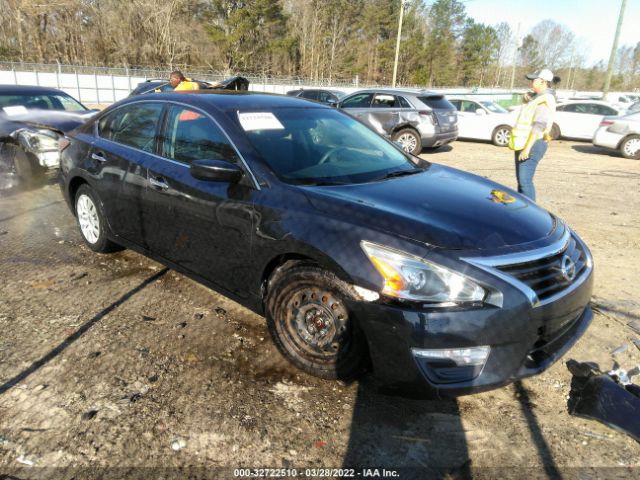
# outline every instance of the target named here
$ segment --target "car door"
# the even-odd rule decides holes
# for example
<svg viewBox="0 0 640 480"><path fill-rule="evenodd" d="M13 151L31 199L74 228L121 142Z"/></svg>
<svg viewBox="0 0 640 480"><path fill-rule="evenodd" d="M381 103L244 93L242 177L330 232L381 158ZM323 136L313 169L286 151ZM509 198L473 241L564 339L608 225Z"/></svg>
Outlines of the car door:
<svg viewBox="0 0 640 480"><path fill-rule="evenodd" d="M373 93L356 93L346 98L339 104L339 108L343 109L351 115L368 124L367 119L367 114L370 108L373 97Z"/></svg>
<svg viewBox="0 0 640 480"><path fill-rule="evenodd" d="M242 182L235 184L219 181L205 181L194 178L190 172L190 163L196 160L223 160L233 163L240 163L238 154L220 127L208 114L190 107L173 104L168 107L160 140L160 155L149 164L144 229L149 248L155 253L208 280L236 293L246 288L244 280L249 263L253 218L253 186Z"/></svg>
<svg viewBox="0 0 640 480"><path fill-rule="evenodd" d="M142 211L142 203L147 183L146 163L153 155L163 107L160 102L135 102L113 110L97 121L97 137L90 149L87 169L97 180L93 186L101 199L110 227L114 233L131 242L144 246Z"/></svg>
<svg viewBox="0 0 640 480"><path fill-rule="evenodd" d="M590 116L592 111L589 103L572 103L563 106L560 111L556 111L555 118L555 122L559 126L562 136L573 138L585 138L585 132L589 130L591 122Z"/></svg>
<svg viewBox="0 0 640 480"><path fill-rule="evenodd" d="M385 136L390 136L395 126L400 123L400 111L401 107L398 98L394 95L386 93L376 93L373 97L371 105L362 118L370 126L378 133Z"/></svg>
<svg viewBox="0 0 640 480"><path fill-rule="evenodd" d="M483 132L482 123L487 121L485 117L477 114L476 110L480 109L484 110L477 102L466 100L458 100L454 105L458 111L458 123L459 137L466 138L472 138L476 139L483 138L482 130Z"/></svg>

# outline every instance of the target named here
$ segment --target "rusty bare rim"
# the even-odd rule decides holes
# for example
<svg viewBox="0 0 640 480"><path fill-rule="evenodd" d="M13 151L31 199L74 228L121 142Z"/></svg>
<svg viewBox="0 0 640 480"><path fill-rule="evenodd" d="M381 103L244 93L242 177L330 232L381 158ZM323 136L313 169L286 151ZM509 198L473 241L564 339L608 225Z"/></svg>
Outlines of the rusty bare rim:
<svg viewBox="0 0 640 480"><path fill-rule="evenodd" d="M287 319L284 330L285 339L298 353L307 358L312 357L318 360L330 360L336 357L340 350L348 347L349 339L349 334L347 326L348 312L342 301L329 291L313 288L301 288L292 295L287 306Z"/></svg>

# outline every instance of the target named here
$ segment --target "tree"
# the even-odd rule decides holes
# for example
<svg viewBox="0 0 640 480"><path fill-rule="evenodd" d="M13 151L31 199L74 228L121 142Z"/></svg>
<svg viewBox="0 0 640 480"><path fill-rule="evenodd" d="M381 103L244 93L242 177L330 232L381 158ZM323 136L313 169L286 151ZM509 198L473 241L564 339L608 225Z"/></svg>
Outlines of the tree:
<svg viewBox="0 0 640 480"><path fill-rule="evenodd" d="M539 48L538 55L543 65L551 70L567 66L570 59L572 47L575 40L575 36L572 31L565 26L557 23L551 20L543 20L534 26L529 34L536 42Z"/></svg>
<svg viewBox="0 0 640 480"><path fill-rule="evenodd" d="M458 40L462 33L466 16L464 4L457 0L437 0L429 9L428 18L430 30L427 42L427 67L429 74L429 85L451 85L456 83L457 74L456 49Z"/></svg>
<svg viewBox="0 0 640 480"><path fill-rule="evenodd" d="M462 72L462 85L466 86L471 85L481 86L486 75L489 66L497 61L499 53L500 45L499 39L497 33L493 27L487 25L476 23L471 19L467 19L463 36L461 47L460 69Z"/></svg>

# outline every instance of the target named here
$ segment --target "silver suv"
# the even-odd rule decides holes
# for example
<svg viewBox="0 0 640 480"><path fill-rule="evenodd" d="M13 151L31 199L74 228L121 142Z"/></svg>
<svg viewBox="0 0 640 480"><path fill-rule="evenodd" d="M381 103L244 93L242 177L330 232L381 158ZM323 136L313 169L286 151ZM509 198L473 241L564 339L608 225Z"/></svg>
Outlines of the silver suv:
<svg viewBox="0 0 640 480"><path fill-rule="evenodd" d="M370 89L356 92L344 98L338 103L338 107L362 121L378 133L399 143L405 151L417 155L425 148L435 148L454 141L458 137L457 114L455 107L441 94L427 90L413 89Z"/></svg>

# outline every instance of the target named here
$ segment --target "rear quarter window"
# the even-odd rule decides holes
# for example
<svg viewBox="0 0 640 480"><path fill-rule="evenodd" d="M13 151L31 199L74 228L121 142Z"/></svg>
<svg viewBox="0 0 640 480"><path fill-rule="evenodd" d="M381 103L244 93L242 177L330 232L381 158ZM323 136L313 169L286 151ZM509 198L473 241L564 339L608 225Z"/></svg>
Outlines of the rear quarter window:
<svg viewBox="0 0 640 480"><path fill-rule="evenodd" d="M441 110L456 110L453 104L447 100L444 96L440 95L431 95L429 96L425 96L417 97L420 101L432 109Z"/></svg>

